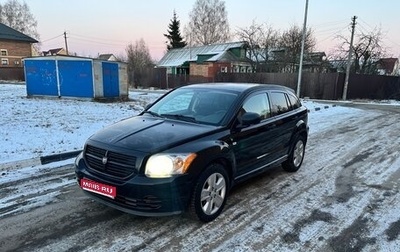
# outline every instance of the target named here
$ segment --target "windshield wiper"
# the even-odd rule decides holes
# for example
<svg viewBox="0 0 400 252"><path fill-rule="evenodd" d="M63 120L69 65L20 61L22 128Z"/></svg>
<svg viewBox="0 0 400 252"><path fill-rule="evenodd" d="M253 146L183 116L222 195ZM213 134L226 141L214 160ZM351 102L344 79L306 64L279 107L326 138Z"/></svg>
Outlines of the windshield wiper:
<svg viewBox="0 0 400 252"><path fill-rule="evenodd" d="M172 118L174 119L190 122L197 122L197 120L193 117L183 115L179 114L161 114L162 117Z"/></svg>
<svg viewBox="0 0 400 252"><path fill-rule="evenodd" d="M144 111L143 113L147 113L155 117L162 117L157 113L152 111L146 110L148 111Z"/></svg>

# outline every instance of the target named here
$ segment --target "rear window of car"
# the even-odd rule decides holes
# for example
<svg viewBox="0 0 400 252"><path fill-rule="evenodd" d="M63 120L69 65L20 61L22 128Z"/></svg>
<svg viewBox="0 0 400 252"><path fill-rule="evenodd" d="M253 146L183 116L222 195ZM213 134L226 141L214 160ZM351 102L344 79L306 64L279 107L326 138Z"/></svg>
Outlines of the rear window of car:
<svg viewBox="0 0 400 252"><path fill-rule="evenodd" d="M271 92L271 105L272 105L271 109L272 115L279 115L289 111L289 107L288 102L286 96L286 94L282 92Z"/></svg>
<svg viewBox="0 0 400 252"><path fill-rule="evenodd" d="M291 106L292 111L293 110L298 108L302 106L301 105L300 101L297 97L292 94L289 93L288 95Z"/></svg>

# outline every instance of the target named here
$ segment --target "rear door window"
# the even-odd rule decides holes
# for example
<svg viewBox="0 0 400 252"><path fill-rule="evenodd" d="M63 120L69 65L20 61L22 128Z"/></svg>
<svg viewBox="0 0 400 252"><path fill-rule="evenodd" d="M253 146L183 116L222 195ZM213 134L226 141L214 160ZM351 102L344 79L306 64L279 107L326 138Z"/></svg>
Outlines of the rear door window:
<svg viewBox="0 0 400 252"><path fill-rule="evenodd" d="M271 106L272 104L271 111L273 116L279 115L289 111L289 105L286 96L286 94L282 92L271 92Z"/></svg>

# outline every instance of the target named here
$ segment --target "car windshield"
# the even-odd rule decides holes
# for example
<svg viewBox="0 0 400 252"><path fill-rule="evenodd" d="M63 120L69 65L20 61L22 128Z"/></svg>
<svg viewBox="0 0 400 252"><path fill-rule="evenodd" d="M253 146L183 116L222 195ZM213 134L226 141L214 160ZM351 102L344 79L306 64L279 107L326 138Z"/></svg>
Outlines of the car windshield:
<svg viewBox="0 0 400 252"><path fill-rule="evenodd" d="M147 113L163 117L190 122L215 125L221 125L227 115L228 112L237 97L236 93L229 92L221 90L199 89L182 88L173 91L154 104L146 111Z"/></svg>

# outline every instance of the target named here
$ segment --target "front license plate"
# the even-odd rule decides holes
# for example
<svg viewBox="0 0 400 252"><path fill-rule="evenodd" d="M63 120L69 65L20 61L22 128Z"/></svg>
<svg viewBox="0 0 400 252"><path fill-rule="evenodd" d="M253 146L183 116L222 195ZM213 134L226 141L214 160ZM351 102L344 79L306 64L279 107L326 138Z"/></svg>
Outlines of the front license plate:
<svg viewBox="0 0 400 252"><path fill-rule="evenodd" d="M102 195L109 197L113 199L116 197L116 187L100 183L90 180L83 178L80 181L80 185L82 189L88 191Z"/></svg>

